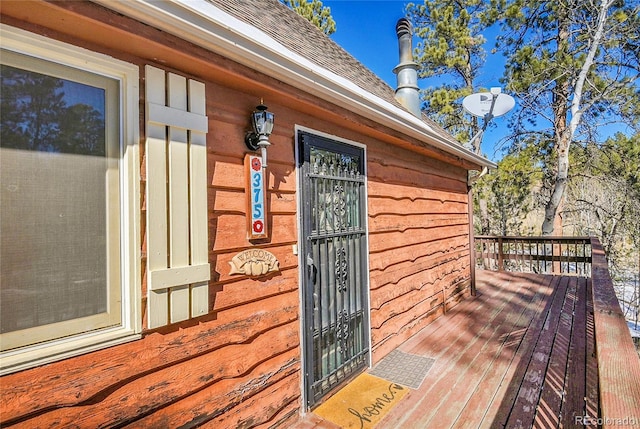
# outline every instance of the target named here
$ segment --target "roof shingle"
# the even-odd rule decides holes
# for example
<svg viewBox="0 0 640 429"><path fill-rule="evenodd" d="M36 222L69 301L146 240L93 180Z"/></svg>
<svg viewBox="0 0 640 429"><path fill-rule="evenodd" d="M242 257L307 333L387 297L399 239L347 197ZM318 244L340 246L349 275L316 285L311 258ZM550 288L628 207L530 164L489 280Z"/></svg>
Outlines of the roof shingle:
<svg viewBox="0 0 640 429"><path fill-rule="evenodd" d="M395 98L395 90L311 23L277 0L207 0L223 11L269 35L276 41L297 54L327 70L350 81L362 89L396 106L406 110ZM422 114L422 119L442 137L451 142L458 143L454 138L426 116Z"/></svg>

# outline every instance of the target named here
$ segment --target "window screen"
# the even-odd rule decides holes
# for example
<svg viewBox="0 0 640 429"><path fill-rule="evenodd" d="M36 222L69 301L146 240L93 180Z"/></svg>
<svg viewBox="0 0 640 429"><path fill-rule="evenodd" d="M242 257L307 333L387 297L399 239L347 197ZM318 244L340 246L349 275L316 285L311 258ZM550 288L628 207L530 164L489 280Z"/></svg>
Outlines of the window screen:
<svg viewBox="0 0 640 429"><path fill-rule="evenodd" d="M118 81L102 76L3 50L1 70L0 175L0 330L2 334L2 351L119 324L121 320L120 263L119 119Z"/></svg>

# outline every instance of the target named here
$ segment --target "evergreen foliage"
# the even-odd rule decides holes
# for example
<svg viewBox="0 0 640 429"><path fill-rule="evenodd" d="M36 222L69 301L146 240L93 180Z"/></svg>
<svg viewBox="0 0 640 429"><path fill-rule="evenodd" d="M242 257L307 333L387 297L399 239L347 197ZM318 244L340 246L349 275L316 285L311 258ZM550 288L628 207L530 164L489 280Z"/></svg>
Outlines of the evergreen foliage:
<svg viewBox="0 0 640 429"><path fill-rule="evenodd" d="M536 158L541 162L541 180L537 187L536 199L545 209L540 231L545 234L563 234L557 229L564 205L571 161L570 154L574 147L602 141L612 124L625 124L632 133L640 128L640 4L621 0L572 0L559 2L546 0L493 0L486 2L475 0L452 1L425 0L420 4L408 4L407 12L421 41L415 54L421 77L440 77L442 84L424 90L426 113L464 142L478 125L462 113L461 102L464 95L484 90L476 85L485 61L484 34L491 28L500 28L495 50L503 54L507 60L502 81L506 91L517 98L516 110L509 114L511 133L508 137L514 153L532 145L540 151ZM481 217L488 213L481 211Z"/></svg>
<svg viewBox="0 0 640 429"><path fill-rule="evenodd" d="M324 7L322 1L318 0L279 0L284 4L306 19L313 24L327 35L333 34L336 30L336 23L331 15L331 11L329 7Z"/></svg>
<svg viewBox="0 0 640 429"><path fill-rule="evenodd" d="M428 0L422 4L412 3L407 4L407 15L415 30L415 35L420 39L415 50L415 59L419 66L419 78L447 77L446 81L441 86L425 88L422 92L425 112L461 142L467 142L480 128L477 118L470 118L463 114L461 99L478 90L476 81L486 58L486 53L483 46L485 39L482 34L496 17L493 8L483 0L471 0L464 2L449 0L438 1ZM474 142L473 151L480 154L480 142Z"/></svg>
<svg viewBox="0 0 640 429"><path fill-rule="evenodd" d="M553 174L542 229L543 234L551 234L557 226L564 202L570 163L570 152L573 145L597 141L601 137L598 133L608 122L624 122L633 128L639 125L637 113L640 103L638 30L640 26L639 5L610 0L596 2L577 0L567 2L507 0L500 2L505 11L502 26L503 32L497 41L508 59L503 82L508 90L518 98L521 107L511 122L516 139L534 132L545 132L553 141L556 156L553 166L547 167Z"/></svg>
<svg viewBox="0 0 640 429"><path fill-rule="evenodd" d="M477 85L485 60L484 35L490 30L500 29L494 51L505 55L506 65L501 83L506 92L516 97L516 109L508 115L510 132L503 140L510 143L507 153L498 164L498 169L481 178L474 186L475 232L502 235L590 235L599 237L607 253L614 282L629 284L629 275L640 275L640 2L626 0L492 0L485 2L474 0L451 1L423 0L422 4L408 4L407 13L421 42L415 54L423 78L438 78L443 83L425 90L424 111L462 141L467 139L476 124L464 116L460 105L464 95L484 90Z"/></svg>
<svg viewBox="0 0 640 429"><path fill-rule="evenodd" d="M541 182L543 173L542 164L538 156L540 152L535 144L531 144L513 150L499 161L497 170L488 175L483 176L475 185L474 202L477 208L480 204L487 204L483 208L487 213L475 223L476 232L485 235L521 235L527 232L531 233L531 226L526 224L527 216L536 204L536 189Z"/></svg>
<svg viewBox="0 0 640 429"><path fill-rule="evenodd" d="M629 257L629 249L640 249L640 134L629 138L622 133L618 133L601 145L591 143L578 149L573 153L571 177L568 189L567 207L565 211L566 223L576 234L599 236L610 261L624 260Z"/></svg>

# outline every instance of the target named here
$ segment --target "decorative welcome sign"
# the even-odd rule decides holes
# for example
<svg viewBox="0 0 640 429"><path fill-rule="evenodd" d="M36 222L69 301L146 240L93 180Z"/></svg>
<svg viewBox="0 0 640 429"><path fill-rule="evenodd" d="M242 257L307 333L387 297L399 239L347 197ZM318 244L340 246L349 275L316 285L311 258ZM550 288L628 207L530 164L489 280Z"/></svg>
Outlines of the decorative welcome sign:
<svg viewBox="0 0 640 429"><path fill-rule="evenodd" d="M247 202L247 235L249 240L268 238L267 210L266 203L266 194L265 171L262 165L262 160L260 156L248 154L245 157L245 167L247 182L246 186Z"/></svg>
<svg viewBox="0 0 640 429"><path fill-rule="evenodd" d="M279 271L279 262L275 255L266 250L257 248L252 248L243 251L234 256L229 263L231 268L230 269L229 275L236 275L261 276L273 272Z"/></svg>

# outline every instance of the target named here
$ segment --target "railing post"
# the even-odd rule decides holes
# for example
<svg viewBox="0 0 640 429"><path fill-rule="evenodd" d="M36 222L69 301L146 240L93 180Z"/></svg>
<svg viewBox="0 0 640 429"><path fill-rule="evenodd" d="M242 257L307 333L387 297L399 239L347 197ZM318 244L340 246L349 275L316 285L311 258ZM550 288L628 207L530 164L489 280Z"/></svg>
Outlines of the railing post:
<svg viewBox="0 0 640 429"><path fill-rule="evenodd" d="M560 242L556 242L552 239L552 274L558 273L559 274L562 272L561 265L562 248ZM558 259L557 261L555 260L556 254Z"/></svg>
<svg viewBox="0 0 640 429"><path fill-rule="evenodd" d="M469 236L470 258L470 292L472 296L476 296L476 249L474 233L473 212L473 199L472 188L470 185L468 188L468 200Z"/></svg>
<svg viewBox="0 0 640 429"><path fill-rule="evenodd" d="M504 260L504 256L503 241L502 237L498 237L498 265L498 271L504 271L504 264L503 266Z"/></svg>

